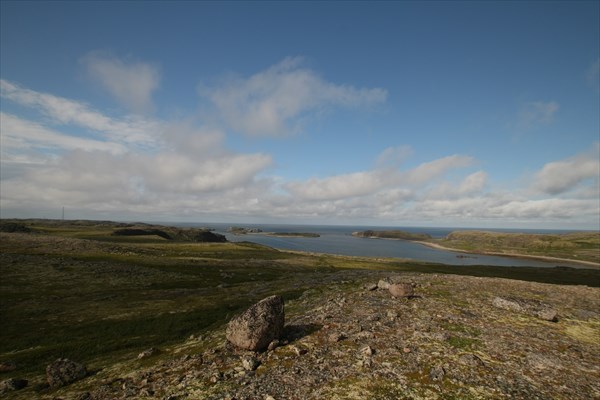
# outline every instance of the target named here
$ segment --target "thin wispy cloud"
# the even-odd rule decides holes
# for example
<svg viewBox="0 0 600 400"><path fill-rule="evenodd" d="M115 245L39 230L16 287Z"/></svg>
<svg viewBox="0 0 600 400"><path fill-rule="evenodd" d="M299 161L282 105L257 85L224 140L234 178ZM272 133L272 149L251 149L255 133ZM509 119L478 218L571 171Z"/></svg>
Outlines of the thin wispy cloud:
<svg viewBox="0 0 600 400"><path fill-rule="evenodd" d="M125 60L106 52L94 51L81 58L80 62L83 64L89 76L99 84L122 105L135 114L146 114L152 112L154 108L152 97L154 91L159 87L161 76L159 68L155 65L145 62Z"/></svg>
<svg viewBox="0 0 600 400"><path fill-rule="evenodd" d="M387 90L379 88L356 88L350 85L336 84L325 80L312 70L302 66L302 58L287 58L279 63L263 71L246 78L240 77L224 79L217 87L201 86L199 90L201 96L208 98L225 124L236 132L252 136L284 136L300 129L301 119L309 113L315 113L329 108L342 107L352 108L377 105L386 101Z"/></svg>
<svg viewBox="0 0 600 400"><path fill-rule="evenodd" d="M600 93L600 58L599 58L590 65L586 72L586 80L589 86L595 90Z"/></svg>
<svg viewBox="0 0 600 400"><path fill-rule="evenodd" d="M545 102L543 101L536 101L532 102L528 102L522 105L518 118L518 128L526 130L537 128L541 126L551 124L554 120L555 115L560 107L558 103L554 101Z"/></svg>
<svg viewBox="0 0 600 400"><path fill-rule="evenodd" d="M60 125L72 125L99 133L107 140L124 143L131 146L151 148L157 145L159 127L155 121L130 115L123 118L113 118L94 109L86 103L24 88L15 83L2 79L0 83L0 95L5 99L30 108L39 112L49 119L50 123Z"/></svg>

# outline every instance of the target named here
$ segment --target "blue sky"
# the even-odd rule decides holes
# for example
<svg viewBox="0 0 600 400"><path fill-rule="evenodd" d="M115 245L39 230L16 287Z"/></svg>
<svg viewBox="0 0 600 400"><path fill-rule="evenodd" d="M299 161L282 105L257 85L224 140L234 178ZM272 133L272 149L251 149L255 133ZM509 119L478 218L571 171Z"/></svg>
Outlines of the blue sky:
<svg viewBox="0 0 600 400"><path fill-rule="evenodd" d="M599 229L600 220L599 165L600 117L600 11L598 2L193 2L1 2L1 132L2 138L0 211L2 217L59 217L63 205L73 218L90 218L214 222L218 221L439 226L574 228Z"/></svg>

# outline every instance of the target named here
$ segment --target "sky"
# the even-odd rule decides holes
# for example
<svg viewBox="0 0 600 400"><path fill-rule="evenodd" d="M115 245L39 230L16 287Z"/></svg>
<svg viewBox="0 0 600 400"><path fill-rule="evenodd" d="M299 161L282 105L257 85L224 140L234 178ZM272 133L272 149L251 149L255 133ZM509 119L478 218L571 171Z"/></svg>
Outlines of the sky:
<svg viewBox="0 0 600 400"><path fill-rule="evenodd" d="M600 1L264 2L126 1L118 2L2 1L0 13L0 218L60 218L65 208L65 218L140 221L276 223L397 226L600 229Z"/></svg>

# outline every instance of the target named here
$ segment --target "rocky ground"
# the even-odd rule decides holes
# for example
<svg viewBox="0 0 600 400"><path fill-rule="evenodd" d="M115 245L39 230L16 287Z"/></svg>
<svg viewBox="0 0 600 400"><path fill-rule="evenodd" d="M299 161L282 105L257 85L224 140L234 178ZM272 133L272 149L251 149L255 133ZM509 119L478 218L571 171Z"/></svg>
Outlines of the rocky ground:
<svg viewBox="0 0 600 400"><path fill-rule="evenodd" d="M98 371L84 379L58 390L41 390L38 397L51 399L407 399L600 399L600 289L583 286L563 286L493 278L407 273L390 277L380 271L347 271L347 280L322 289L308 290L300 298L286 303L286 328L278 344L272 343L269 350L258 353L238 350L225 340L225 325L202 337L191 337L185 343L158 351L151 351L137 359ZM393 281L412 284L415 295L395 299L386 288L386 277Z"/></svg>

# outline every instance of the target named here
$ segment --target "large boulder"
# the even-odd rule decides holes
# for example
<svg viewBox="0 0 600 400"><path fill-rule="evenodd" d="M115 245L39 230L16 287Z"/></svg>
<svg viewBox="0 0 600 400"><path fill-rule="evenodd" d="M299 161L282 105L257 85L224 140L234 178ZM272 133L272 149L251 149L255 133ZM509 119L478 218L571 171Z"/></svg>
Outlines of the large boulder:
<svg viewBox="0 0 600 400"><path fill-rule="evenodd" d="M84 365L65 358L61 358L48 365L46 369L46 375L48 384L54 388L64 386L83 378L87 376L87 370Z"/></svg>
<svg viewBox="0 0 600 400"><path fill-rule="evenodd" d="M229 322L226 333L227 340L235 346L241 349L253 351L261 351L267 348L272 341L280 338L283 332L285 319L284 304L282 297L275 295L266 298L255 304L240 315L234 318Z"/></svg>
<svg viewBox="0 0 600 400"><path fill-rule="evenodd" d="M411 297L414 295L414 291L412 285L407 283L397 283L389 285L388 289L390 293L393 297Z"/></svg>

